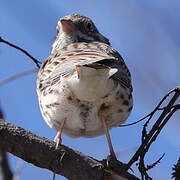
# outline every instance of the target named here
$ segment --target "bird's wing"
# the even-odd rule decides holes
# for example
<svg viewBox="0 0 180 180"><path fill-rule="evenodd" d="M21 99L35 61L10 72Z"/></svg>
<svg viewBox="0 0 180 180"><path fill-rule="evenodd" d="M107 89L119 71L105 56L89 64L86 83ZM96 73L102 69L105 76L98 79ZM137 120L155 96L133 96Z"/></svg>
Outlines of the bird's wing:
<svg viewBox="0 0 180 180"><path fill-rule="evenodd" d="M111 68L117 68L118 72L113 75L112 78L122 84L126 87L130 87L131 89L131 83L129 75L127 78L127 71L130 76L130 74L122 58L117 51L116 51L110 46L106 44L97 42L92 42L94 43L75 43L68 46L60 50L60 52L56 52L49 57L43 64L41 68L39 73L37 82L40 87L40 81L42 85L43 83L43 87L53 85L51 84L57 83L60 79L61 76L63 76L71 74L76 70L76 66L79 65L81 66L96 63L100 64L105 65Z"/></svg>

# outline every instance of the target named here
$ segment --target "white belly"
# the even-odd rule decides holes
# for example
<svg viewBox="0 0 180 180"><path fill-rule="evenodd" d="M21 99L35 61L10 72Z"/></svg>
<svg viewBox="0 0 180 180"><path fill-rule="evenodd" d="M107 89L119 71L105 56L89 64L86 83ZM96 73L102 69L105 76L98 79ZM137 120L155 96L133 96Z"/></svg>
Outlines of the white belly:
<svg viewBox="0 0 180 180"><path fill-rule="evenodd" d="M111 91L112 91L114 84L111 79L103 79L102 76L97 76L99 75L93 76L91 76L87 78L79 79L77 78L77 74L75 74L68 80L68 84L72 91L75 96L80 100L90 102L94 102L101 99L102 98Z"/></svg>
<svg viewBox="0 0 180 180"><path fill-rule="evenodd" d="M66 134L72 137L79 137L83 136L87 137L91 137L103 134L104 133L104 129L99 116L98 117L99 111L103 103L107 106L104 112L105 117L109 128L116 126L124 122L127 118L130 113L132 105L132 97L128 104L123 102L128 100L129 95L128 91L124 89L118 85L116 89L112 90L112 82L106 85L106 89L102 91L102 84L96 79L90 86L86 81L77 86L78 88L72 88L72 86L69 86L69 82L62 80L60 85L57 89L56 93L48 93L44 96L42 93L41 98L41 110L44 118L48 125L58 131L63 119L66 119L65 125L63 131ZM78 83L80 82L74 81L72 83ZM79 86L81 91L79 93Z"/></svg>

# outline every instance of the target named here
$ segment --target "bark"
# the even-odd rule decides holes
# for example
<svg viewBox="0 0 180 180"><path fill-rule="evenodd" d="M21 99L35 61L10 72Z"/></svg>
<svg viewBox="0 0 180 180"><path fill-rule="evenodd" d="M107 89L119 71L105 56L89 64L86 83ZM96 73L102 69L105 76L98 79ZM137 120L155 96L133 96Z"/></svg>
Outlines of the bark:
<svg viewBox="0 0 180 180"><path fill-rule="evenodd" d="M31 132L24 129L3 121L0 121L0 148L8 152L12 153L12 154L21 158L27 162L31 163L41 168L45 168L50 170L56 173L66 177L71 180L100 180L104 178L104 174L108 174L107 170L112 174L119 174L126 179L138 179L129 173L124 171L120 168L114 167L115 171L111 169L113 169L113 162L109 170L105 166L105 161L99 161L91 157L85 155L80 152L72 150L72 149L67 147L61 144L57 150L55 148L55 143L43 137L39 137Z"/></svg>
<svg viewBox="0 0 180 180"><path fill-rule="evenodd" d="M9 166L7 153L3 150L1 149L0 149L0 179L3 180L12 180L13 176L13 172L12 174L11 170ZM3 114L0 108L0 121L2 121L3 115Z"/></svg>

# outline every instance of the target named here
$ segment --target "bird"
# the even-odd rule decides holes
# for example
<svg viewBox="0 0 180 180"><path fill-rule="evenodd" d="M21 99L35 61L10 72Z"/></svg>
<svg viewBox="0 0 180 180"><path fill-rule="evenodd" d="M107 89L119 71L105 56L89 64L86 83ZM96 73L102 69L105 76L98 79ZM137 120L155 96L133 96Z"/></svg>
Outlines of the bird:
<svg viewBox="0 0 180 180"><path fill-rule="evenodd" d="M61 137L62 133L73 138L84 137L90 138L105 134L107 139L107 140L111 157L116 157L110 136L109 130L125 122L132 110L133 106L133 99L132 94L133 90L130 72L122 57L117 50L113 49L108 39L100 33L93 21L88 17L78 14L71 14L63 17L58 20L56 37L53 43L49 57L43 62L38 73L37 80L37 94L41 113L45 121L49 126L57 131L57 134L55 138L56 148L62 141Z"/></svg>

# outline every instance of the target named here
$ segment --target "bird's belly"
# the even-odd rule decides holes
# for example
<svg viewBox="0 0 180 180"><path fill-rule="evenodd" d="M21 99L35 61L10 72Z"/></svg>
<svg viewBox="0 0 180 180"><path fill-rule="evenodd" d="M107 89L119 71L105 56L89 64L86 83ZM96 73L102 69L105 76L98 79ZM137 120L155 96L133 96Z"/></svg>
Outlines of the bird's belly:
<svg viewBox="0 0 180 180"><path fill-rule="evenodd" d="M64 119L66 119L64 128L63 132L69 136L74 137L91 137L100 135L104 134L104 130L99 113L101 110L103 116L105 119L110 129L124 122L127 118L131 111L133 102L132 97L126 92L128 91L119 86L105 97L95 102L81 101L75 97L71 91L67 87L63 87L67 90L64 92L63 88L56 94L47 94L45 98L41 98L41 111L46 113L42 113L45 120L48 125L58 131L61 124Z"/></svg>

